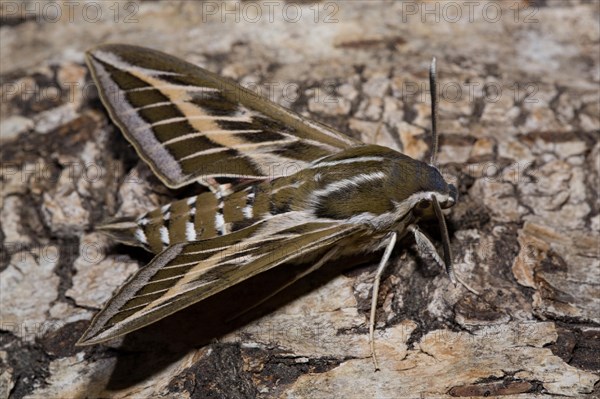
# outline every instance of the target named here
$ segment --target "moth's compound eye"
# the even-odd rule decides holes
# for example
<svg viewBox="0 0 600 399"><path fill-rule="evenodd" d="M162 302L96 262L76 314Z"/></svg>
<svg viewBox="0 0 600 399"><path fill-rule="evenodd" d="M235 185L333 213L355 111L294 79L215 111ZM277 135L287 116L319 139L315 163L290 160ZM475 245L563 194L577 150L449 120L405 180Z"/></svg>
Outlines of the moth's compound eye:
<svg viewBox="0 0 600 399"><path fill-rule="evenodd" d="M429 200L423 199L418 203L418 207L421 209L425 209L430 207L431 205L431 201Z"/></svg>
<svg viewBox="0 0 600 399"><path fill-rule="evenodd" d="M423 199L422 199L413 207L412 212L414 216L419 218L424 216L427 211L427 209L431 207L433 205L432 204L431 200Z"/></svg>

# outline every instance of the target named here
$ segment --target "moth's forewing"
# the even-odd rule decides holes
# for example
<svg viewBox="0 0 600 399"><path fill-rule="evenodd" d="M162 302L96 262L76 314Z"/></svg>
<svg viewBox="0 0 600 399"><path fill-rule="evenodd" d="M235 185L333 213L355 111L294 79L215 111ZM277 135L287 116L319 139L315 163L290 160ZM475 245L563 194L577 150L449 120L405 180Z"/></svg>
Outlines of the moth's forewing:
<svg viewBox="0 0 600 399"><path fill-rule="evenodd" d="M285 174L290 168L291 162L297 171L318 158L358 144L359 142L321 124L311 121L264 98L230 80L177 58L151 49L127 45L102 45L87 52L87 61L101 98L112 118L157 176L169 187L176 188L207 177L272 178Z"/></svg>
<svg viewBox="0 0 600 399"><path fill-rule="evenodd" d="M296 219L302 219L301 215L288 213L270 219L233 233L207 240L173 245L158 255L121 288L118 292L94 318L89 328L79 341L79 345L95 344L131 332L202 300L238 283L281 264L295 260L312 253L330 248L345 239L361 232L360 226L331 222L298 224Z"/></svg>

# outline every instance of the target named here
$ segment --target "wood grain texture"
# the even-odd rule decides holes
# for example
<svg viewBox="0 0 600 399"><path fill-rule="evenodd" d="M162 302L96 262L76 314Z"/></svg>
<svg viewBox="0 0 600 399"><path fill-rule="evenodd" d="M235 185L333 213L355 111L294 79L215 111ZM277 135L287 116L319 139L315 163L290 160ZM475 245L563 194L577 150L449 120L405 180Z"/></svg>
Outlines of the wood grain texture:
<svg viewBox="0 0 600 399"><path fill-rule="evenodd" d="M463 7L461 23L451 23L452 12L440 2L438 23L431 15L422 23L422 3L319 3L300 5L303 17L294 23L290 2L275 6L272 22L265 8L261 19L251 22L248 8L236 17L195 2L136 2L135 23L124 23L131 10L122 9L116 24L108 1L99 24L82 17L82 5L75 7L74 19L52 20L39 7L40 19L4 13L0 81L2 85L0 232L0 397L282 397L446 397L499 394L510 398L600 396L598 289L600 222L598 196L600 144L598 3L544 1L505 5L497 22L478 5L471 20ZM95 311L150 257L142 251L118 245L92 230L105 216L135 215L175 199L197 194L192 188L168 191L137 158L133 149L112 125L92 87L83 56L85 50L102 42L124 42L158 48L254 87L274 101L367 142L398 148L413 158L428 159L429 104L427 97L427 68L432 55L437 56L440 98L440 169L457 178L458 202L447 219L457 273L480 292L479 297L452 285L431 259L420 259L411 240L402 240L380 290L376 344L382 371L373 374L366 331L375 258L351 259L330 265L237 320L226 320L265 295L265 287L285 283L290 275L269 273L108 346L73 347ZM436 227L424 230L436 238Z"/></svg>

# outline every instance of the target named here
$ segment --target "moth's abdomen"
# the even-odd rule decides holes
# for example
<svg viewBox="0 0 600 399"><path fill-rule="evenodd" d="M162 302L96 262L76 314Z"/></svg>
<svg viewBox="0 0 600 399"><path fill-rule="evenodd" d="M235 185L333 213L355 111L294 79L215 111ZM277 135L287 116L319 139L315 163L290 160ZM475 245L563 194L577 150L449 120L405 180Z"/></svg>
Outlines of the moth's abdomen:
<svg viewBox="0 0 600 399"><path fill-rule="evenodd" d="M177 243L196 240L213 236L210 228L214 225L214 221L209 219L208 215L214 214L217 202L212 193L206 193L201 195L179 200L163 206L145 214L137 220L138 228L135 233L136 237L146 248L155 253L159 252L171 245Z"/></svg>
<svg viewBox="0 0 600 399"><path fill-rule="evenodd" d="M193 197L185 200L177 201L147 213L140 217L127 217L109 220L97 228L121 243L130 245L141 246L154 253L159 253L166 247L173 243L185 241L185 235L201 236L205 229L203 225L196 227L194 215L195 211L194 206L190 206L189 202L194 204L198 197ZM188 231L189 227L193 227L192 232Z"/></svg>
<svg viewBox="0 0 600 399"><path fill-rule="evenodd" d="M117 241L130 245L137 246L144 246L136 237L136 231L139 227L135 217L123 217L119 218L111 218L106 220L95 229L109 236Z"/></svg>
<svg viewBox="0 0 600 399"><path fill-rule="evenodd" d="M147 213L138 218L125 218L113 219L97 228L119 241L130 245L141 246L154 253L158 253L173 244L207 239L233 232L249 225L265 216L269 209L267 194L255 186L251 186L225 197L209 192L170 203Z"/></svg>

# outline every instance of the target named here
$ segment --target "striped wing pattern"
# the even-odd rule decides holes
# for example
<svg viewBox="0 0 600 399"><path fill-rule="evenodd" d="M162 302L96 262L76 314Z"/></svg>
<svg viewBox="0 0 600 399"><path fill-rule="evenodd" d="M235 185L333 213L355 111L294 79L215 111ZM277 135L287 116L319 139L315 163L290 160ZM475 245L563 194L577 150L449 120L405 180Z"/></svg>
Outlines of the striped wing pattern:
<svg viewBox="0 0 600 399"><path fill-rule="evenodd" d="M196 242L175 244L163 251L128 281L93 320L89 328L77 344L84 345L99 343L131 332L202 300L253 276L286 262L298 261L305 255L314 254L340 244L340 242L362 232L361 227L329 221L315 221L308 223L296 223L306 218L293 212L271 218L230 234Z"/></svg>
<svg viewBox="0 0 600 399"><path fill-rule="evenodd" d="M158 51L127 45L103 45L87 52L87 61L99 90L100 97L111 116L141 157L167 186L176 188L207 177L262 178L274 178L304 168L312 161L361 143L330 128L310 120L267 100L229 80L199 67Z"/></svg>
<svg viewBox="0 0 600 399"><path fill-rule="evenodd" d="M142 158L165 185L175 188L197 181L203 183L209 178L229 177L263 179L267 181L241 184L225 196L220 191L209 192L168 204L136 219L126 218L114 219L100 228L121 241L144 247L158 255L128 281L96 316L78 344L83 345L99 343L141 328L249 278L284 263L303 263L363 233L364 227L325 217L320 219L303 207L292 204L291 200L303 198L304 171L318 160L363 144L325 126L309 120L265 99L227 79L158 51L127 45L104 45L87 52L87 61L101 98L111 117Z"/></svg>

